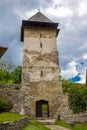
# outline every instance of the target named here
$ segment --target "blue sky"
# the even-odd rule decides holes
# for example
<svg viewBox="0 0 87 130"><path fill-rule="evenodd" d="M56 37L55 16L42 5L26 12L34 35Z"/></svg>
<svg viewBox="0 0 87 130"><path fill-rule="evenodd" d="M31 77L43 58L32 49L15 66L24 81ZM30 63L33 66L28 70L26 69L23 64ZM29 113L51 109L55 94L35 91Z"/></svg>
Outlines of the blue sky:
<svg viewBox="0 0 87 130"><path fill-rule="evenodd" d="M63 78L70 79L73 81L84 83L85 81L85 72L87 68L87 6L87 0L74 0L76 1L70 0L43 0L14 0L16 1L8 0L0 0L0 46L4 46L8 47L8 49L4 56L2 58L8 61L12 61L14 64L18 65L22 63L23 45L24 44L20 42L20 31L21 23L22 19L27 19L36 13L37 13L37 9L40 8L42 13L52 20L52 21L60 23L59 24L59 28L61 29L57 40L57 45L59 53L59 59L61 71L61 74Z"/></svg>

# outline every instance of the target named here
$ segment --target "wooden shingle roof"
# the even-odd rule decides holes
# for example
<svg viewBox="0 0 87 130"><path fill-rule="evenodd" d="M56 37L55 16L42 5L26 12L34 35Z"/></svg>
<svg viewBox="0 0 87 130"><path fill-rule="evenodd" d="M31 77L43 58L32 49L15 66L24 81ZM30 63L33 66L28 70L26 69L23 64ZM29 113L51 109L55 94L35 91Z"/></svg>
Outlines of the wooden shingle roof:
<svg viewBox="0 0 87 130"><path fill-rule="evenodd" d="M43 22L47 22L51 23L52 21L40 12L37 12L37 13L28 19L28 21L32 21Z"/></svg>
<svg viewBox="0 0 87 130"><path fill-rule="evenodd" d="M0 59L6 51L8 49L5 47L0 47Z"/></svg>

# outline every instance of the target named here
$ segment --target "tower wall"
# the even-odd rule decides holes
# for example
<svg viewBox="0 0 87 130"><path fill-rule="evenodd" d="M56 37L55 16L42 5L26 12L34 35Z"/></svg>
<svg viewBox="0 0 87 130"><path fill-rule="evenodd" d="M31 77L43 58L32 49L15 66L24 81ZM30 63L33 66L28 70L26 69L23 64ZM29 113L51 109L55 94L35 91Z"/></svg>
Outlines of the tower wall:
<svg viewBox="0 0 87 130"><path fill-rule="evenodd" d="M59 67L58 60L58 56L56 44L56 29L47 29L25 28L24 31L24 49L23 56L22 75L22 79L21 98L21 113L29 115L29 117L36 117L36 102L39 101L47 101L49 106L49 116L53 118L57 116L60 112L59 113L61 101L61 95L62 89L60 83Z"/></svg>

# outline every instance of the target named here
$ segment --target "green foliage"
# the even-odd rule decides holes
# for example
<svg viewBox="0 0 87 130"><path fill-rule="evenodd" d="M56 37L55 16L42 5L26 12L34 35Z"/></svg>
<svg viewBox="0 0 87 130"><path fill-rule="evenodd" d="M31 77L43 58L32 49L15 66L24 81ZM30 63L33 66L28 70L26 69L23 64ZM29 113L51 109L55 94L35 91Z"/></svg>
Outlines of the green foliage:
<svg viewBox="0 0 87 130"><path fill-rule="evenodd" d="M1 81L5 82L3 83L8 82L9 79L11 79L11 76L9 72L7 71L0 70L0 81Z"/></svg>
<svg viewBox="0 0 87 130"><path fill-rule="evenodd" d="M43 105L42 103L42 112L47 112L48 105L44 103Z"/></svg>
<svg viewBox="0 0 87 130"><path fill-rule="evenodd" d="M40 123L34 120L29 120L29 122L25 128L22 130L51 130Z"/></svg>
<svg viewBox="0 0 87 130"><path fill-rule="evenodd" d="M15 84L20 84L21 83L21 79L22 67L21 66L17 66L13 72L11 73L12 77L13 80Z"/></svg>
<svg viewBox="0 0 87 130"><path fill-rule="evenodd" d="M24 116L17 113L7 112L3 113L0 113L0 122L13 121L18 120L16 119L21 119L23 116L24 118Z"/></svg>
<svg viewBox="0 0 87 130"><path fill-rule="evenodd" d="M63 91L66 92L68 92L68 100L70 109L74 112L73 113L77 114L76 113L78 114L82 112L85 112L87 109L87 89L85 85L83 84L74 83L68 80L64 80L63 78L62 83Z"/></svg>
<svg viewBox="0 0 87 130"><path fill-rule="evenodd" d="M5 112L7 112L11 110L12 109L12 105L8 100L0 98L0 113Z"/></svg>
<svg viewBox="0 0 87 130"><path fill-rule="evenodd" d="M20 66L18 66L14 69L15 66L11 63L7 63L6 61L0 60L0 84L15 84L13 83L18 84L22 83L21 82L21 77L22 67ZM13 73L12 71L13 69Z"/></svg>
<svg viewBox="0 0 87 130"><path fill-rule="evenodd" d="M74 85L71 85L75 83L72 83L72 82L68 80L62 79L62 86L63 92L69 92L71 87Z"/></svg>
<svg viewBox="0 0 87 130"><path fill-rule="evenodd" d="M12 62L9 63L3 60L0 60L0 70L8 72L11 72L15 67L12 63Z"/></svg>
<svg viewBox="0 0 87 130"><path fill-rule="evenodd" d="M74 86L72 87L69 93L69 98L68 98L70 109L72 109L74 113L80 114L78 113L83 112L85 112L87 109L87 88L85 86L81 85L77 85L76 87Z"/></svg>
<svg viewBox="0 0 87 130"><path fill-rule="evenodd" d="M13 83L11 79L11 73L10 73L14 67L15 66L11 63L5 62L7 61L0 60L0 84L8 84L12 82Z"/></svg>

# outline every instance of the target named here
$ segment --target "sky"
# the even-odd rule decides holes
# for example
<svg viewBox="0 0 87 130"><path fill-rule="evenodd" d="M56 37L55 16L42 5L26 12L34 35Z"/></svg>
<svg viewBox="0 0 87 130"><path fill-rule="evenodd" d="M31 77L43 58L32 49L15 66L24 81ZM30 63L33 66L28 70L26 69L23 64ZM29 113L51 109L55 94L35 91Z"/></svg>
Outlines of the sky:
<svg viewBox="0 0 87 130"><path fill-rule="evenodd" d="M87 67L87 0L74 0L76 1L70 0L14 0L16 1L10 0L0 0L0 46L4 46L9 48L2 58L15 64L18 65L22 64L23 47L23 43L21 42L20 41L20 31L22 20L26 20L30 17L36 13L37 13L38 9L46 16L54 22L58 22L59 24L60 32L57 39L57 46L59 54L59 60L61 72L61 76L65 79L69 79L75 82L81 83L85 83L85 74Z"/></svg>

